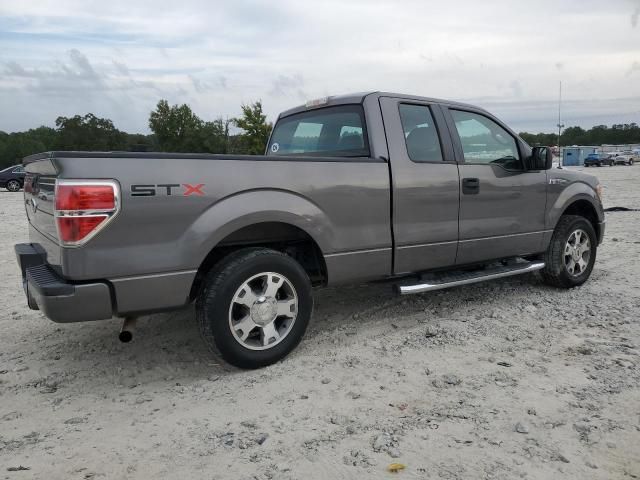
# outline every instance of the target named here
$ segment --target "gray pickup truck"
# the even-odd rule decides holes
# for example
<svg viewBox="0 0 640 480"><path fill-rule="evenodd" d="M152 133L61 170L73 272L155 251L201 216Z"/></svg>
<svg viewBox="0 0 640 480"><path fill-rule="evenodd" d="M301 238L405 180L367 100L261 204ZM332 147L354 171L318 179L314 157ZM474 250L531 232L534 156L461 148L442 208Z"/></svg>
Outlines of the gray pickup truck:
<svg viewBox="0 0 640 480"><path fill-rule="evenodd" d="M549 148L531 147L487 111L467 104L399 94L375 92L323 98L280 114L263 156L105 152L48 152L27 157L24 196L31 242L15 246L29 306L59 323L124 317L122 339L129 339L133 319L142 314L194 305L202 334L208 345L230 363L247 369L274 363L292 351L302 338L313 311L312 287L388 279L401 294L418 293L535 271L549 284L567 289L581 284L589 278L605 228L600 185L595 177L552 167Z"/></svg>

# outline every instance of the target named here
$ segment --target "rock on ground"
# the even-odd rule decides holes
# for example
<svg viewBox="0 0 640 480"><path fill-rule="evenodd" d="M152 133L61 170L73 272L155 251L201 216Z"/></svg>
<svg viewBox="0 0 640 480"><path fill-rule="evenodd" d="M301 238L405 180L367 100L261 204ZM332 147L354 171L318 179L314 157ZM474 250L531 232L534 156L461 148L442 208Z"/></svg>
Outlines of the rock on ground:
<svg viewBox="0 0 640 480"><path fill-rule="evenodd" d="M141 317L133 343L118 343L118 320L79 324L54 324L26 307L12 245L27 239L22 195L0 192L0 273L0 460L0 478L68 479L85 478L171 479L175 478L264 479L388 478L387 465L397 462L408 466L400 475L410 478L490 479L619 479L640 477L640 273L640 211L607 214L607 241L601 246L592 279L582 287L566 291L548 288L533 275L409 297L396 297L386 285L328 289L318 292L314 318L300 347L282 363L257 371L241 371L226 367L210 356L198 337L192 310ZM606 206L640 207L640 166L591 169L604 183ZM518 433L518 422L529 433ZM13 471L21 466L29 472Z"/></svg>

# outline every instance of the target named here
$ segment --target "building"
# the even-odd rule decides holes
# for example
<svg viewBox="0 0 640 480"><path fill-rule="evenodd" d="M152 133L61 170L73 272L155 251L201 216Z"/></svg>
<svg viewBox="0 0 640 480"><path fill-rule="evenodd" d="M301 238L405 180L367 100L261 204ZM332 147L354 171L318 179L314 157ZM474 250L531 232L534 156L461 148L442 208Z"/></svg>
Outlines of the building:
<svg viewBox="0 0 640 480"><path fill-rule="evenodd" d="M589 154L598 152L599 148L592 146L575 146L571 147L565 147L562 149L563 153L562 158L562 165L569 166L580 166L584 165L584 160Z"/></svg>

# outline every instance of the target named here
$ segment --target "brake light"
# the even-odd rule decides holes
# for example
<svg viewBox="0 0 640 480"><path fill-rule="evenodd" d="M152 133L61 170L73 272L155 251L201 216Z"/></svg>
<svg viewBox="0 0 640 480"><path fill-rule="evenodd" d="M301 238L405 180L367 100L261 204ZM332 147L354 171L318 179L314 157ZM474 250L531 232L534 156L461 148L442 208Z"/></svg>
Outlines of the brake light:
<svg viewBox="0 0 640 480"><path fill-rule="evenodd" d="M62 244L66 246L78 246L84 244L106 226L109 221L119 212L119 188L117 182L110 180L56 180L55 195L55 213L58 235Z"/></svg>
<svg viewBox="0 0 640 480"><path fill-rule="evenodd" d="M111 210L115 208L115 193L112 185L79 185L59 184L56 193L56 210L76 211L97 210Z"/></svg>

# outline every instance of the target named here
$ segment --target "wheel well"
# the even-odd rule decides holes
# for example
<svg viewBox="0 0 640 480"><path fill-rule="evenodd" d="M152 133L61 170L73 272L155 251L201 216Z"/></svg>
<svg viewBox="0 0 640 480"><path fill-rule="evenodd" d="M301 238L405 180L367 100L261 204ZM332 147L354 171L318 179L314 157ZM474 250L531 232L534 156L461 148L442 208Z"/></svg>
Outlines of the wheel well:
<svg viewBox="0 0 640 480"><path fill-rule="evenodd" d="M244 227L230 234L221 241L211 250L198 269L190 295L191 299L195 299L199 292L203 279L208 271L223 258L232 252L242 248L259 246L280 251L290 256L300 263L307 273L314 286L326 284L327 276L326 265L321 250L313 238L301 229L289 224L278 222L264 222Z"/></svg>
<svg viewBox="0 0 640 480"><path fill-rule="evenodd" d="M595 209L589 201L585 200L578 200L571 204L563 213L563 215L576 215L581 216L587 219L592 225L598 237L600 233L599 230L599 223L597 214Z"/></svg>

